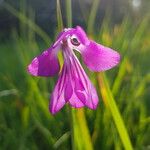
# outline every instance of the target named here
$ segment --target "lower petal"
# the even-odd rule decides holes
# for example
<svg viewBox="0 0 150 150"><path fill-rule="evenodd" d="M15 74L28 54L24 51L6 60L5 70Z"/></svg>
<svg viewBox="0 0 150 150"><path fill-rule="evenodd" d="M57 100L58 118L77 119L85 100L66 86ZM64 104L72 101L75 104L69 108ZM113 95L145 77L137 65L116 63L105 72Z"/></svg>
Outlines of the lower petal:
<svg viewBox="0 0 150 150"><path fill-rule="evenodd" d="M69 103L72 107L76 108L80 108L85 106L85 105L74 93L70 99L69 98Z"/></svg>
<svg viewBox="0 0 150 150"><path fill-rule="evenodd" d="M66 103L65 98L65 94L66 84L67 86L66 82L67 78L66 80L66 68L64 65L63 68L59 78L56 85L55 86L55 87L51 95L50 99L50 103L49 108L51 113L54 114L58 112L65 104Z"/></svg>
<svg viewBox="0 0 150 150"><path fill-rule="evenodd" d="M98 104L98 98L97 93L95 88L84 71L80 63L76 57L77 56L74 56L73 61L73 63L71 67L72 69L71 78L70 82L71 82L73 87L73 91L74 91L72 96L69 101L70 105L77 108L81 107L86 106L91 109L96 109Z"/></svg>

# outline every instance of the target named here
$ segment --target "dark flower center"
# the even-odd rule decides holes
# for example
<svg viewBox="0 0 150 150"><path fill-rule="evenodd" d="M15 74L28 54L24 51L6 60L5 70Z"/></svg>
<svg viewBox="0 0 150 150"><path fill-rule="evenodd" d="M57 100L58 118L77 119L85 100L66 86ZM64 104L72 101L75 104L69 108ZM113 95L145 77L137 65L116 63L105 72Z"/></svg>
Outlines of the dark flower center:
<svg viewBox="0 0 150 150"><path fill-rule="evenodd" d="M71 39L71 43L76 46L79 46L80 44L80 43L77 38L74 37Z"/></svg>

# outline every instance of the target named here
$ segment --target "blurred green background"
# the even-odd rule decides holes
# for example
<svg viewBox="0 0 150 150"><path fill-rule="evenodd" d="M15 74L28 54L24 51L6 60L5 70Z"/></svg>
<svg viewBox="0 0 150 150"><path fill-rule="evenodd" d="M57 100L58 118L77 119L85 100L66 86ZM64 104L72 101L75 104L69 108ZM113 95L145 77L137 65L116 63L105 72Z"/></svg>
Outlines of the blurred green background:
<svg viewBox="0 0 150 150"><path fill-rule="evenodd" d="M78 150L120 150L125 149L146 150L150 149L150 62L150 1L146 0L75 0L43 0L20 0L16 1L8 0L0 0L0 150L45 150L52 149L67 150L71 149ZM26 69L32 58L51 45L62 26L62 20L65 27L80 25L85 29L89 37L102 44L110 47L116 50L120 53L122 58L119 66L104 73L93 73L87 70L86 66L83 65L88 75L96 87L99 94L100 103L97 110L93 111L86 108L82 109L72 109L67 105L58 113L54 117L48 111L49 97L57 80L57 77L49 78L33 77L27 73Z"/></svg>

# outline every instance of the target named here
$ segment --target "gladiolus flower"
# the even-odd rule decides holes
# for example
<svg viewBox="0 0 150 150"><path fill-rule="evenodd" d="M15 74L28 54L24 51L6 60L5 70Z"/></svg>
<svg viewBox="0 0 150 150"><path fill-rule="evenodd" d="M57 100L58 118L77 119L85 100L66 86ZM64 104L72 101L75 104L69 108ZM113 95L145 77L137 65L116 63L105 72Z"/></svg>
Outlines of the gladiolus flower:
<svg viewBox="0 0 150 150"><path fill-rule="evenodd" d="M86 74L74 52L75 49L81 54L83 61L90 70L96 72L104 71L112 68L118 64L120 60L120 55L115 51L107 47L101 45L89 39L84 31L81 27L77 26L76 28L68 28L63 30L58 36L55 43L51 47L46 50L40 55L34 58L30 65L28 67L28 72L34 76L41 76L50 77L59 74L59 77L54 89L50 97L50 103L49 107L52 114L54 114L60 110L68 102L72 107L79 108L85 106L91 109L96 109L98 104L98 96L95 88L91 82ZM62 50L64 62L61 72L59 62L57 56L59 50Z"/></svg>

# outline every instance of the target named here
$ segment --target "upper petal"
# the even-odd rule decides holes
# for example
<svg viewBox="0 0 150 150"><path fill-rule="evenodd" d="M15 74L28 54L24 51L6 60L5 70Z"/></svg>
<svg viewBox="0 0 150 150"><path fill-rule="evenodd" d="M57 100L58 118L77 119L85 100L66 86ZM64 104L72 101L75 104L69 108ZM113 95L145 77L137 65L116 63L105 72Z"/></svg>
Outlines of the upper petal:
<svg viewBox="0 0 150 150"><path fill-rule="evenodd" d="M56 54L57 49L55 49L52 47L50 48L42 53L42 54L34 58L31 63L28 67L28 72L33 75L36 76L53 76L59 72L60 68L59 62L57 56L57 52Z"/></svg>
<svg viewBox="0 0 150 150"><path fill-rule="evenodd" d="M82 55L84 63L85 63L90 70L98 72L99 71L104 71L112 68L117 65L120 61L120 57L119 53L115 51L110 48L104 46L96 43L97 42L91 41L90 41L89 45L86 46L82 52Z"/></svg>
<svg viewBox="0 0 150 150"><path fill-rule="evenodd" d="M59 33L56 39L56 41L53 45L53 49L54 48L60 45L62 40L66 37L74 33L75 31L75 29L73 28L66 28L61 32Z"/></svg>
<svg viewBox="0 0 150 150"><path fill-rule="evenodd" d="M74 32L79 39L81 43L85 45L89 43L89 40L84 30L79 26L78 26L75 28L75 32Z"/></svg>
<svg viewBox="0 0 150 150"><path fill-rule="evenodd" d="M67 28L69 29L64 29L58 36L55 43L47 50L45 51L41 54L33 59L31 63L28 67L28 72L33 75L36 76L53 76L58 73L59 73L60 67L57 56L57 53L60 48L62 43L61 42L63 39L73 32L74 32L75 29L71 28Z"/></svg>
<svg viewBox="0 0 150 150"><path fill-rule="evenodd" d="M84 62L90 70L98 72L99 71L104 71L112 68L117 65L120 61L120 57L119 53L118 53L110 48L106 47L95 42L91 40L89 40L86 34L83 29L79 26L78 25L72 33L74 37L78 40L80 44L76 46L77 45L73 45L70 41L72 40L70 39L68 39L68 46L72 49L74 49L81 53L81 54L83 58Z"/></svg>

